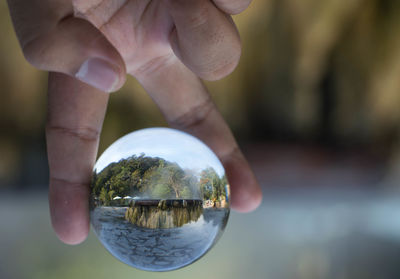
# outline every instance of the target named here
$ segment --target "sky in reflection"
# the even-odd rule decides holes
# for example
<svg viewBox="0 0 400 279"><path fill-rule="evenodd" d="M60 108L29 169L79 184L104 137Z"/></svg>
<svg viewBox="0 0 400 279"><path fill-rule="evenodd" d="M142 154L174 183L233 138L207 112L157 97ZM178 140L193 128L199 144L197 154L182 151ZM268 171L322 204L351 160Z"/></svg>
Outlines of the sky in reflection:
<svg viewBox="0 0 400 279"><path fill-rule="evenodd" d="M214 153L206 145L196 138L186 133L176 130L168 128L148 128L131 133L119 139L110 146L100 157L95 165L95 169L99 172L112 162L116 162L134 155L139 156L143 153L147 156L154 157L160 157L168 161L177 163L181 168L199 171L208 167L214 168L218 175L223 176L224 172L224 168Z"/></svg>

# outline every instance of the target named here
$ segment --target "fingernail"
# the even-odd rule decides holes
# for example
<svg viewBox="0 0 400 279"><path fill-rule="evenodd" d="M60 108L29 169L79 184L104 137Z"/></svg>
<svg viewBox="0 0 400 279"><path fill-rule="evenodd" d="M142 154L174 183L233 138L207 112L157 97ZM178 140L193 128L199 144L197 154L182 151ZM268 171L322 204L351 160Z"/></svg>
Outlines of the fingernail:
<svg viewBox="0 0 400 279"><path fill-rule="evenodd" d="M117 67L108 62L98 58L90 58L83 63L78 71L75 75L76 78L96 88L106 92L111 92L115 90L119 83L119 73Z"/></svg>

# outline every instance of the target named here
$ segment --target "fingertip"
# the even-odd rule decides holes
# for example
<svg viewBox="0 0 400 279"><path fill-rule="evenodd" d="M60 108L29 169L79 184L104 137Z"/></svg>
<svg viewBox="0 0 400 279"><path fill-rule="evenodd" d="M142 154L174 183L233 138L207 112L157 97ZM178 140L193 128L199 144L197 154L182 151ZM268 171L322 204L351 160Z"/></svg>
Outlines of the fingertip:
<svg viewBox="0 0 400 279"><path fill-rule="evenodd" d="M52 226L57 236L63 243L71 245L76 245L83 242L87 237L90 227L89 221L88 194L87 188L83 185L62 181L58 181L55 179L51 179L51 182L49 196L49 203Z"/></svg>
<svg viewBox="0 0 400 279"><path fill-rule="evenodd" d="M117 91L121 89L125 83L126 81L126 77L127 75L125 63L120 56L113 58L113 61L108 61L111 63L112 63L115 73L116 71L117 77L115 81L109 89L109 90L105 92L110 93L112 93Z"/></svg>
<svg viewBox="0 0 400 279"><path fill-rule="evenodd" d="M171 33L170 38L171 46L175 54L182 62L184 64L201 79L209 81L216 81L221 79L227 76L233 72L236 68L240 60L241 54L241 49L240 42L236 45L232 43L232 48L229 49L230 54L224 59L218 59L218 61L209 61L209 65L203 64L197 64L193 61L191 61L193 55L183 54L178 41L176 31Z"/></svg>
<svg viewBox="0 0 400 279"><path fill-rule="evenodd" d="M182 51L178 36L177 29L174 27L170 33L169 38L170 44L174 53L176 57L201 79L209 81L214 81L219 80L227 76L234 71L238 64L240 60L241 52L241 46L240 42L230 44L232 48L229 49L230 55L223 60L217 59L219 61L211 60L208 64L203 64L204 60L202 59L201 63L192 58L198 54L192 52L192 50L184 49Z"/></svg>
<svg viewBox="0 0 400 279"><path fill-rule="evenodd" d="M244 193L236 195L234 199L232 196L232 209L238 212L243 213L247 213L251 212L255 210L261 205L262 201L262 193L260 188L257 184L257 186L253 186L254 190L252 192L246 191L244 191Z"/></svg>
<svg viewBox="0 0 400 279"><path fill-rule="evenodd" d="M77 232L70 234L66 234L62 231L59 231L57 230L53 227L59 240L68 245L77 245L85 241L88 235L88 231L82 231L78 233Z"/></svg>
<svg viewBox="0 0 400 279"><path fill-rule="evenodd" d="M59 240L66 244L71 245L76 245L82 243L87 238L89 231L90 227L88 223L80 218L77 219L71 216L65 216L59 217L59 214L53 210L51 216L51 220L52 226Z"/></svg>
<svg viewBox="0 0 400 279"><path fill-rule="evenodd" d="M96 58L90 58L83 62L83 63L79 68L75 75L75 77L81 81L90 85L104 92L110 93L116 91L122 87L125 81L125 72L123 67L114 63L111 63L103 59L94 57Z"/></svg>
<svg viewBox="0 0 400 279"><path fill-rule="evenodd" d="M259 207L262 201L262 191L260 186L247 161L241 152L237 147L229 156L225 158L224 163L223 163L226 170L228 179L230 183L231 189L231 208L237 211L244 213L254 211L258 207Z"/></svg>
<svg viewBox="0 0 400 279"><path fill-rule="evenodd" d="M86 20L74 17L68 17L64 20L60 21L54 29L28 42L23 45L23 52L28 62L39 69L66 74L94 87L104 92L113 92L121 88L125 82L126 76L126 69L124 60L119 52L98 29Z"/></svg>
<svg viewBox="0 0 400 279"><path fill-rule="evenodd" d="M167 0L172 18L173 18L175 26L169 35L170 44L175 54L182 62L187 67L201 79L211 81L220 80L233 72L239 62L241 54L241 44L238 31L231 17L221 11L209 1L185 1Z"/></svg>
<svg viewBox="0 0 400 279"><path fill-rule="evenodd" d="M68 214L62 214L56 209L52 209L51 220L52 226L59 240L66 244L71 245L76 245L82 243L87 238L89 231L90 227L88 222L80 217L74 216L68 216Z"/></svg>
<svg viewBox="0 0 400 279"><path fill-rule="evenodd" d="M226 13L231 15L235 15L239 14L249 7L251 0L233 0L235 1L229 0L213 0L213 2L217 5L219 9L223 10Z"/></svg>
<svg viewBox="0 0 400 279"><path fill-rule="evenodd" d="M198 75L201 79L209 81L216 81L221 79L227 76L233 72L237 66L239 62L240 58L240 52L236 54L234 54L230 57L230 61L226 62L223 64L217 66L211 71L203 72L199 72Z"/></svg>

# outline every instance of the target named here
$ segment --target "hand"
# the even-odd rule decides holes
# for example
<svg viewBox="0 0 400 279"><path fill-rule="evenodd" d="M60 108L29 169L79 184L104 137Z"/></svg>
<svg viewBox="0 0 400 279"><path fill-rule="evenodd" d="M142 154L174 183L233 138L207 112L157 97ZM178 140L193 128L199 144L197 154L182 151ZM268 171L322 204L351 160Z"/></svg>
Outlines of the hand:
<svg viewBox="0 0 400 279"><path fill-rule="evenodd" d="M52 72L49 77L48 121L46 131L50 173L50 185L49 198L52 223L57 235L63 242L71 244L79 243L85 239L89 230L88 200L90 179L97 152L100 132L108 100L108 94L103 93L117 90L124 84L126 73L134 76L147 91L159 107L171 126L189 133L203 140L217 155L224 165L231 188L232 208L245 213L254 209L261 203L261 191L229 128L216 108L200 79L215 80L228 75L237 65L240 55L240 40L230 14L238 13L248 6L249 0L44 0L8 0L15 28L25 56L35 67Z"/></svg>

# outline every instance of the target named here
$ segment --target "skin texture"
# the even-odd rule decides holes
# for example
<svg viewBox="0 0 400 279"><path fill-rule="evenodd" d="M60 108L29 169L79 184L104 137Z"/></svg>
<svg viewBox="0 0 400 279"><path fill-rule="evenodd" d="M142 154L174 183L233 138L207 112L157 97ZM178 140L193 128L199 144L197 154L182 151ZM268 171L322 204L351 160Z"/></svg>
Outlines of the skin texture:
<svg viewBox="0 0 400 279"><path fill-rule="evenodd" d="M212 101L201 79L216 80L226 76L233 71L239 61L241 49L239 35L230 15L240 13L249 5L249 0L107 0L31 0L7 0L18 37L26 59L37 68L49 71L48 118L46 132L50 174L49 204L53 227L59 238L65 243L74 244L82 242L87 236L89 229L88 199L91 174L96 157L100 134L108 100L108 92L117 90L124 84L127 74L136 78L144 87L158 106L171 126L189 133L203 140L217 155L224 165L231 188L233 209L244 213L253 210L260 204L262 195L258 184L226 123Z"/></svg>

